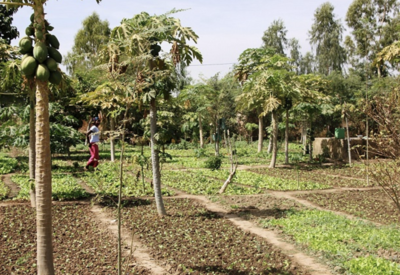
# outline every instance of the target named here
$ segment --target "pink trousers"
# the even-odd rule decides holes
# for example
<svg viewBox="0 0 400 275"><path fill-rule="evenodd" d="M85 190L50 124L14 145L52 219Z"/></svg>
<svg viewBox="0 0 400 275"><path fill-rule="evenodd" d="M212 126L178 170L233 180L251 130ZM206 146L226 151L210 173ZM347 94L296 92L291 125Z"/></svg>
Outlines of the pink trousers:
<svg viewBox="0 0 400 275"><path fill-rule="evenodd" d="M99 154L98 145L95 143L90 143L90 147L89 148L91 157L90 158L87 163L87 166L93 166L94 168L98 166Z"/></svg>

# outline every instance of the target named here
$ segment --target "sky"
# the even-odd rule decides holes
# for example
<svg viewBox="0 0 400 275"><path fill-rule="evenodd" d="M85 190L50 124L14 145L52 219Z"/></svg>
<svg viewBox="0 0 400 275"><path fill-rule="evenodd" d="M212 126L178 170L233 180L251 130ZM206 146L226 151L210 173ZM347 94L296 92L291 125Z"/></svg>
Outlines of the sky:
<svg viewBox="0 0 400 275"><path fill-rule="evenodd" d="M82 28L82 21L94 12L98 14L101 20L108 20L111 29L118 26L123 18L130 18L143 11L153 15L163 14L173 9L186 9L172 16L181 19L181 24L186 27L191 27L199 37L197 45L203 56L203 64L194 61L188 70L194 80L211 77L218 73L222 76L229 72L241 53L248 48L256 48L262 45L262 37L264 32L274 20L282 19L285 24L287 31L287 39L294 38L299 40L303 54L311 50L308 33L314 20L314 14L317 8L327 1L323 0L250 0L243 1L229 0L140 0L104 0L98 5L95 0L48 0L45 8L46 18L54 28L52 34L56 35L60 42L60 52L64 55L72 49L77 31ZM30 23L29 19L32 12L31 7L22 7L14 16L13 25L17 27L21 37L25 36L25 29ZM331 0L330 2L335 8L334 12L336 16L345 25L345 14L353 0ZM18 44L19 38L12 42L13 46Z"/></svg>

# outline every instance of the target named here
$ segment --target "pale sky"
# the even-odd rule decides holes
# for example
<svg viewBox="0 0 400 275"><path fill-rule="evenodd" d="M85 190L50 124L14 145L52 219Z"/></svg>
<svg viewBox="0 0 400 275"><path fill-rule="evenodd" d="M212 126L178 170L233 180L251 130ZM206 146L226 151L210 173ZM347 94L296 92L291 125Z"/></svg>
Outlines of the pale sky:
<svg viewBox="0 0 400 275"><path fill-rule="evenodd" d="M312 27L314 11L327 0L250 0L244 1L212 0L147 0L143 1L131 0L104 0L98 5L95 0L49 0L45 7L46 18L55 29L51 33L56 35L60 42L60 52L64 55L72 48L77 31L82 27L82 21L94 12L98 13L101 19L109 21L110 29L118 26L123 18L130 18L143 11L147 12L151 15L162 14L175 8L188 10L173 15L180 19L183 26L190 27L199 35L197 46L203 55L203 65L196 61L188 69L193 79L198 79L201 74L208 78L220 72L223 77L232 67L231 63L236 63L240 54L248 48L261 47L263 33L270 25L273 20L282 19L288 31L287 38L297 38L300 42L303 54L311 49L308 39L308 32ZM21 37L25 36L25 29L30 23L29 17L33 13L30 7L22 7L14 16L13 25L18 28ZM345 25L344 19L348 8L353 0L331 0L330 2L335 8L334 14ZM18 43L18 39L13 41L14 46ZM227 64L225 65L207 65L209 64Z"/></svg>

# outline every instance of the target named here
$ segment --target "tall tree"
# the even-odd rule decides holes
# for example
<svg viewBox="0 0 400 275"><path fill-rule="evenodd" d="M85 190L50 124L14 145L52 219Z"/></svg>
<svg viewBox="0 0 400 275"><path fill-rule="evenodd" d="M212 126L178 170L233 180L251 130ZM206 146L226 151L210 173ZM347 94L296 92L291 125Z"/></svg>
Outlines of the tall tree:
<svg viewBox="0 0 400 275"><path fill-rule="evenodd" d="M75 36L72 52L68 52L64 62L69 73L74 74L80 72L84 72L93 68L94 66L99 65L97 56L101 46L107 44L111 31L109 27L109 22L106 20L102 21L97 13L94 13L83 20L82 25L82 29L79 30Z"/></svg>
<svg viewBox="0 0 400 275"><path fill-rule="evenodd" d="M190 40L197 42L198 36L190 27L183 27L179 19L169 16L179 11L173 10L167 14L151 16L144 12L135 16L131 19L123 19L120 26L116 27L112 32L112 37L116 40L120 40L126 55L135 56L147 53L149 58L145 63L147 66L143 67L143 71L139 72L137 81L142 82L148 81L155 84L141 91L142 101L149 102L150 108L151 152L152 158L153 180L157 210L160 216L166 215L161 192L161 182L159 158L156 140L157 104L156 99L158 95L168 96L176 86L176 79L173 81L175 71L172 66L168 66L168 63L175 65L182 63L189 65L195 57L202 63L202 56L197 48L188 44ZM162 59L160 43L167 43L172 46L169 60ZM142 34L138 40L138 33ZM159 78L155 75L159 74ZM145 35L144 40L142 35Z"/></svg>
<svg viewBox="0 0 400 275"><path fill-rule="evenodd" d="M399 2L395 0L354 0L347 11L346 17L346 21L351 30L354 41L350 38L346 38L346 43L350 49L352 49L353 55L358 56L357 62L359 65L361 59L366 63L370 64L378 52L379 52L385 47L393 43L394 41L399 39L399 36L397 28L398 20ZM376 70L374 70L379 76L383 74L382 67L378 66ZM361 66L365 67L368 65L363 65Z"/></svg>
<svg viewBox="0 0 400 275"><path fill-rule="evenodd" d="M328 2L326 2L317 9L314 15L314 22L309 33L311 45L315 47L316 59L319 72L328 76L333 71L341 71L346 59L345 51L341 44L342 44L342 39L343 27L339 20L335 20L334 9L333 5Z"/></svg>
<svg viewBox="0 0 400 275"><path fill-rule="evenodd" d="M12 8L7 9L5 5L0 5L0 40L2 39L8 44L10 44L12 40L18 37L19 33L16 27L11 25L13 21L13 15L16 11L18 9Z"/></svg>
<svg viewBox="0 0 400 275"><path fill-rule="evenodd" d="M254 88L261 87L254 85L254 81L250 81L245 85L245 89L243 89L243 93L236 98L238 110L256 110L257 112L259 123L258 129L259 133L258 144L258 152L260 153L263 148L264 126L263 119L265 115L261 115L263 108L264 101L268 99L268 93L263 93L262 90L257 90ZM259 49L247 49L240 55L239 60L239 65L235 69L235 76L241 83L245 83L249 78L253 74L265 69L266 63L265 65L263 60L268 56L271 56L275 54L275 50L271 48L263 49Z"/></svg>
<svg viewBox="0 0 400 275"><path fill-rule="evenodd" d="M277 54L285 55L285 49L288 43L286 35L287 34L287 30L285 26L283 21L280 19L276 20L274 20L265 32L262 38L263 43L263 47L275 49Z"/></svg>
<svg viewBox="0 0 400 275"><path fill-rule="evenodd" d="M37 272L40 275L54 274L52 236L53 238L51 204L52 199L51 176L51 163L50 140L49 117L49 109L48 105L49 99L49 92L48 81L44 77L43 80L36 79L36 169L35 174L36 196L37 208L36 206L37 246ZM0 4L4 4L8 7L14 7L18 8L24 6L28 6L32 8L34 12L33 21L34 21L33 28L34 33L37 34L35 39L36 45L45 45L46 37L43 33L47 26L45 20L44 6L47 0L9 0L0 2ZM102 0L95 0L98 3Z"/></svg>
<svg viewBox="0 0 400 275"><path fill-rule="evenodd" d="M302 57L302 56L300 51L301 47L298 40L295 38L293 38L288 41L288 55L291 60L290 59L289 64L292 66L292 70L296 72L296 74L300 74L300 68Z"/></svg>

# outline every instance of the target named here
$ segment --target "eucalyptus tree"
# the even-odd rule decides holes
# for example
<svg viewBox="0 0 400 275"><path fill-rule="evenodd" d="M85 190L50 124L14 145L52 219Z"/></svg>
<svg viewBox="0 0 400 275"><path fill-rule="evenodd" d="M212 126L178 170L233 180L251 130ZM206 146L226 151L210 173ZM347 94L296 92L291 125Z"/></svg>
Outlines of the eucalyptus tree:
<svg viewBox="0 0 400 275"><path fill-rule="evenodd" d="M399 2L396 0L354 0L347 11L346 17L346 21L351 30L352 38L346 38L346 43L356 58L354 59L358 64L353 64L354 67L360 63L360 58L364 63L363 67L368 68L367 64L371 63L378 53L385 47L393 43L394 41L399 39L398 31L397 29L398 21ZM380 77L384 72L382 66L379 66L371 69Z"/></svg>
<svg viewBox="0 0 400 275"><path fill-rule="evenodd" d="M326 2L317 9L314 15L314 22L309 33L311 45L315 47L317 66L318 64L318 72L328 76L333 71L341 71L346 59L345 51L342 45L342 35L344 29L340 21L335 18L333 5L328 2Z"/></svg>
<svg viewBox="0 0 400 275"><path fill-rule="evenodd" d="M37 205L36 210L37 224L37 266L39 275L46 274L54 274L52 238L53 233L52 226L51 201L52 200L51 183L51 164L49 120L48 99L49 93L48 80L42 80L36 79L36 164L35 173L36 201ZM32 8L34 13L33 19L35 23L33 26L35 34L46 29L44 6L47 0L3 0L0 4L4 4L8 7L12 7L19 8L23 6L28 6ZM45 43L46 36L42 35L35 38L36 43ZM102 0L95 0L98 3Z"/></svg>
<svg viewBox="0 0 400 275"><path fill-rule="evenodd" d="M287 30L285 26L283 21L280 19L276 20L274 20L265 32L262 38L264 48L271 48L275 49L276 53L283 55L285 55L285 50L287 46L288 42L286 35L287 35Z"/></svg>
<svg viewBox="0 0 400 275"><path fill-rule="evenodd" d="M287 49L288 47L288 57L292 60L289 60L289 64L292 66L292 70L298 74L300 74L300 67L302 59L302 55L300 51L301 47L298 40L295 38L293 38L288 41Z"/></svg>
<svg viewBox="0 0 400 275"><path fill-rule="evenodd" d="M72 51L67 53L64 62L69 73L73 75L77 73L82 74L100 64L97 57L102 45L107 44L111 31L107 20L102 21L97 13L93 12L93 14L84 19L82 23L82 27L75 36Z"/></svg>
<svg viewBox="0 0 400 275"><path fill-rule="evenodd" d="M143 12L130 19L123 19L120 26L116 27L112 32L112 38L120 41L124 45L123 50L127 56L135 56L147 53L150 59L144 63L136 81L149 83L148 87L142 89L138 92L143 101L149 103L150 107L151 152L152 158L153 180L157 209L159 215L163 217L166 213L162 198L161 189L161 180L158 149L156 147L156 143L157 103L156 98L161 95L168 96L176 86L175 72L172 67L182 63L189 65L194 58L202 62L202 56L197 48L188 44L190 40L197 42L198 36L190 27L183 27L179 19L169 16L179 11L173 9L171 12L161 15L155 15L151 16L147 13ZM171 50L169 55L165 56L162 55L161 43L165 43L171 45Z"/></svg>

